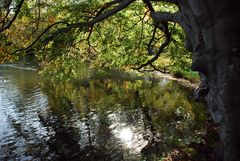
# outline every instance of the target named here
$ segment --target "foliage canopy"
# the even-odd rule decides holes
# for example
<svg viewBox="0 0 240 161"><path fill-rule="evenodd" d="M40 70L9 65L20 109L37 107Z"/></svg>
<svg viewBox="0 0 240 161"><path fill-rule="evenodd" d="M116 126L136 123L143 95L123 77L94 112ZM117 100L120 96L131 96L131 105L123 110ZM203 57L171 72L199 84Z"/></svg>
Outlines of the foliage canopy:
<svg viewBox="0 0 240 161"><path fill-rule="evenodd" d="M150 16L150 10L143 1L136 1L120 12L118 12L104 21L87 27L71 27L71 25L94 21L94 18L113 10L117 3L122 3L121 0L112 1L100 0L71 1L61 0L44 0L14 1L6 0L10 5L5 9L8 10L13 4L23 3L16 19L9 29L1 32L0 51L0 63L21 57L25 55L29 56L34 55L39 65L44 69L44 73L52 74L69 75L74 76L81 62L90 63L92 68L108 68L122 70L137 69L155 56L148 52L150 47L152 52L156 53L158 49L166 40L163 31L156 29L156 24ZM181 69L189 70L191 54L183 47L184 35L180 27L173 23L169 23L169 29L172 33L170 45L161 52L162 58L155 61L148 67L140 68L146 70L175 71ZM155 2L153 5L154 9L169 12L175 12L178 6L163 2ZM15 12L11 12L5 20L11 20ZM1 15L6 14L4 10L1 10Z"/></svg>

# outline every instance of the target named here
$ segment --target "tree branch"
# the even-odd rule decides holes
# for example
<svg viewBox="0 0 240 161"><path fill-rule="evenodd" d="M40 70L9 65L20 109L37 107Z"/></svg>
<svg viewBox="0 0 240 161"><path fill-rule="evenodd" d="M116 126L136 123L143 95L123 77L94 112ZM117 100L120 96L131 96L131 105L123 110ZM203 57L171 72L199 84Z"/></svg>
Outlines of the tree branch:
<svg viewBox="0 0 240 161"><path fill-rule="evenodd" d="M143 0L143 1L147 6L151 12L154 12L154 9L152 5L149 0Z"/></svg>
<svg viewBox="0 0 240 161"><path fill-rule="evenodd" d="M119 2L122 2L114 8L102 14L97 17L96 17L91 21L83 23L77 23L69 25L68 28L82 28L94 25L95 24L106 19L111 16L122 10L128 6L136 0L123 0Z"/></svg>
<svg viewBox="0 0 240 161"><path fill-rule="evenodd" d="M124 0L117 0L109 2L108 2L103 5L100 9L95 16L96 17L100 16L104 11L113 5L114 5L123 1ZM91 45L90 40L92 32L93 32L94 25L95 24L91 25L89 29L89 33L87 39L87 40L89 47L89 51L91 47L92 48L96 51L94 47Z"/></svg>
<svg viewBox="0 0 240 161"><path fill-rule="evenodd" d="M48 32L52 27L58 25L59 24L63 24L68 25L68 23L64 22L57 22L55 23L50 25L35 39L36 40L32 42L28 47L14 51L13 54L21 51L28 50L36 44L44 34Z"/></svg>
<svg viewBox="0 0 240 161"><path fill-rule="evenodd" d="M9 14L12 9L13 8L9 8L7 11L7 12L3 18L2 19L0 23L0 25L1 23L3 28L5 24L5 21L7 18ZM9 7L10 7L10 6L9 5Z"/></svg>
<svg viewBox="0 0 240 161"><path fill-rule="evenodd" d="M161 54L165 48L166 47L167 47L170 42L171 38L171 35L168 29L168 25L167 22L164 22L160 24L163 26L161 26L164 33L165 39L164 43L160 46L157 52L154 57L149 60L148 61L137 68L134 68L139 71L141 69L146 66L150 65L150 66L155 68L153 64L154 60L155 62ZM150 50L151 53L153 53L153 52L151 48L147 49ZM154 33L153 36L155 35Z"/></svg>
<svg viewBox="0 0 240 161"><path fill-rule="evenodd" d="M179 23L179 12L172 13L164 12L151 12L151 14L150 14L153 19L157 22L164 22L169 21Z"/></svg>
<svg viewBox="0 0 240 161"><path fill-rule="evenodd" d="M151 0L149 1L160 2L166 2L176 4L178 4L177 0Z"/></svg>
<svg viewBox="0 0 240 161"><path fill-rule="evenodd" d="M149 0L143 0L143 1L147 6L151 12L151 17L154 18L155 22L155 26L152 37L150 40L149 44L147 45L148 47L148 54L151 55L155 55L154 57L149 60L148 61L137 68L134 68L139 71L141 69L146 66L150 65L154 70L156 70L160 71L160 70L156 68L153 64L154 61L156 61L165 48L170 42L171 35L168 28L168 23L170 16L168 12L168 14L164 12L155 12L153 7ZM157 53L154 53L152 49L152 42L154 41L157 29L159 29L163 31L164 32L165 40L163 44L162 43L158 50ZM165 13L166 16L162 16L165 18L160 17L159 13Z"/></svg>
<svg viewBox="0 0 240 161"><path fill-rule="evenodd" d="M127 7L136 0L116 0L111 2L106 3L104 7L97 13L98 17L97 15L93 20L87 22L83 22L77 23L69 24L66 22L58 22L53 24L49 26L36 38L34 42L24 49L21 49L14 52L14 53L18 53L16 52L27 50L34 46L40 40L44 34L48 32L52 27L59 24L64 24L68 26L59 29L55 32L50 35L50 36L43 40L42 41L43 44L47 44L48 42L52 40L58 35L62 33L65 33L75 28L79 28L80 30L86 27L90 27L97 23L102 21L113 15ZM114 8L103 13L102 12L106 9L115 4L119 4L118 5L114 7ZM21 0L23 1L25 0ZM101 13L103 14L100 14Z"/></svg>
<svg viewBox="0 0 240 161"><path fill-rule="evenodd" d="M20 11L21 8L23 4L24 0L21 0L17 6L17 8L14 15L10 21L7 25L2 27L1 29L0 27L0 33L9 28L10 28L10 27L15 20Z"/></svg>

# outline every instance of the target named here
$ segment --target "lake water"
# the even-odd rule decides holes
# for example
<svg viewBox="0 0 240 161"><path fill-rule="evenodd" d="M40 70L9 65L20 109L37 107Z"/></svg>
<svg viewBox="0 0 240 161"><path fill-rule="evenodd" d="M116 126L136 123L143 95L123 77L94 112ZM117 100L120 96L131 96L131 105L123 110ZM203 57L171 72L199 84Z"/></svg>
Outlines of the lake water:
<svg viewBox="0 0 240 161"><path fill-rule="evenodd" d="M69 83L53 81L49 79L40 77L35 70L31 70L31 68L18 68L11 66L0 66L0 160L18 160L22 161L33 160L57 160L104 161L141 161L139 160L159 161L164 158L182 156L191 158L198 157L204 160L208 158L192 145L200 145L207 146L205 138L207 134L206 129L203 127L206 122L205 110L203 104L195 103L192 99L192 90L182 86L176 82L165 79L156 79L128 74L110 74L103 77L91 76Z"/></svg>

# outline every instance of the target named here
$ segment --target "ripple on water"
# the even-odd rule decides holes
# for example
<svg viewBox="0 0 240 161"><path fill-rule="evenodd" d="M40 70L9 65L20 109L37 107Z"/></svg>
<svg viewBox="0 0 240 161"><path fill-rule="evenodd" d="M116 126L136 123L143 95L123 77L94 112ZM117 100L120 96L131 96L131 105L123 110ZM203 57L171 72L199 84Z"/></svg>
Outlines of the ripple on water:
<svg viewBox="0 0 240 161"><path fill-rule="evenodd" d="M15 71L8 70L4 71L3 69L3 75L1 75L0 80L5 80L0 82L0 122L0 160L33 160L33 156L35 156L34 151L39 151L39 147L47 146L47 143L41 144L49 139L48 133L48 129L42 123L39 117L39 112L43 111L43 113L46 112L47 105L48 103L47 98L42 92L39 85L37 83L31 82L21 76L23 71L18 71L18 75L12 75Z"/></svg>
<svg viewBox="0 0 240 161"><path fill-rule="evenodd" d="M39 78L34 71L15 69L3 69L0 65L0 80L5 80L4 85L0 81L0 160L81 160L85 161L90 160L98 160L99 156L102 160L113 160L111 161L129 160L134 161L144 159L143 157L157 153L155 149L160 147L161 137L154 126L165 126L165 123L157 122L159 116L152 115L151 107L148 110L148 103L150 107L161 104L161 101L157 102L151 102L151 99L160 99L164 94L158 95L159 87L163 87L168 84L168 80L163 80L156 84L146 84L146 89L138 89L141 83L139 82L134 83L118 80L115 82L108 79L107 82L96 80L96 88L93 80L88 86L79 88L56 83L47 90L48 86L42 89L39 84ZM152 97L150 94L157 94ZM155 119L153 123L151 117ZM170 89L166 92L171 93ZM144 84L141 88L145 88Z"/></svg>

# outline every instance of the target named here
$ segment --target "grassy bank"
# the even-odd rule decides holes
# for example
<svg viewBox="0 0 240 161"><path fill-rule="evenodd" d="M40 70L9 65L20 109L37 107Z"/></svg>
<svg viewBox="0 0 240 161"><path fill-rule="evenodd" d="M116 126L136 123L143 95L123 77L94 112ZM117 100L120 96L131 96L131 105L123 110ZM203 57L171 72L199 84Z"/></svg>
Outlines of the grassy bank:
<svg viewBox="0 0 240 161"><path fill-rule="evenodd" d="M178 78L182 78L188 80L193 83L199 83L200 79L198 72L190 71L192 70L186 71L182 70L178 70L173 72L170 74L174 76L172 77Z"/></svg>

